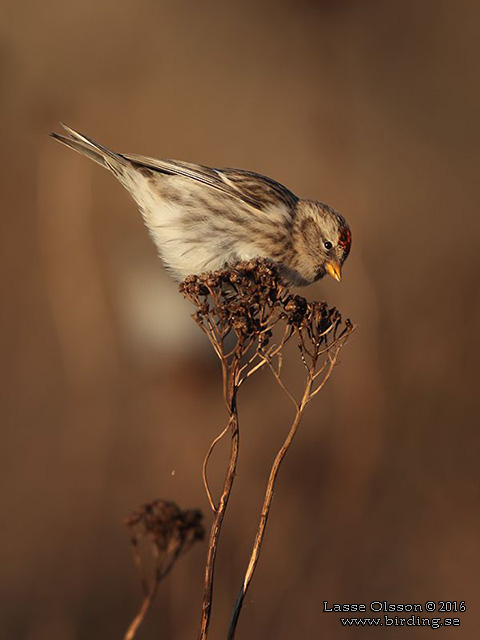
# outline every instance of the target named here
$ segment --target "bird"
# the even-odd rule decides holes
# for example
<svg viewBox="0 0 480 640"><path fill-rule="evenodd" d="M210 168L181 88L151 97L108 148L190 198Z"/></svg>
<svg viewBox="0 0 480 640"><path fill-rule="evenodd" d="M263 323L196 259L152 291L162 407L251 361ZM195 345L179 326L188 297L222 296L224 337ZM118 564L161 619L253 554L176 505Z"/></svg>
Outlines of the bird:
<svg viewBox="0 0 480 640"><path fill-rule="evenodd" d="M313 200L299 198L289 189L273 179L251 171L230 168L218 169L187 162L114 152L88 137L61 123L67 135L50 133L54 139L91 159L113 173L135 200L149 233L166 268L179 282L189 276L234 266L238 263L255 259L263 259L275 263L283 277L294 286L310 285L328 274L337 281L341 281L342 267L350 252L352 235L348 224L343 216L327 204Z"/></svg>

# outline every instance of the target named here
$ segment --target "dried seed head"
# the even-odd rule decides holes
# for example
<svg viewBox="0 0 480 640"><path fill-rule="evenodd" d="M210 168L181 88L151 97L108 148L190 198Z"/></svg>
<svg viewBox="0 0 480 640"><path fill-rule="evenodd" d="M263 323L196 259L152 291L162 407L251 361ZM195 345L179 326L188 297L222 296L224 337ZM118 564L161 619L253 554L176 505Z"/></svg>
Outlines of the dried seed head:
<svg viewBox="0 0 480 640"><path fill-rule="evenodd" d="M140 507L123 520L129 531L132 544L138 544L142 538L148 537L159 551L166 551L175 546L176 554L187 550L195 541L202 540L204 536L204 528L202 523L203 515L199 510L188 510L182 511L174 502L159 500L155 500Z"/></svg>
<svg viewBox="0 0 480 640"><path fill-rule="evenodd" d="M264 260L253 260L239 264L232 268L189 277L181 284L180 289L184 296L196 306L195 321L209 334L213 334L217 342L233 331L237 337L240 347L248 343L247 338L257 340L260 347L265 346L272 333L267 334L278 322L283 321L293 332L298 334L302 349L306 348L305 339L310 340L313 354L330 332L334 334L342 322L339 312L333 308L329 308L325 302L309 302L304 298L293 293L282 278L275 264ZM342 325L344 330L351 330L351 323Z"/></svg>

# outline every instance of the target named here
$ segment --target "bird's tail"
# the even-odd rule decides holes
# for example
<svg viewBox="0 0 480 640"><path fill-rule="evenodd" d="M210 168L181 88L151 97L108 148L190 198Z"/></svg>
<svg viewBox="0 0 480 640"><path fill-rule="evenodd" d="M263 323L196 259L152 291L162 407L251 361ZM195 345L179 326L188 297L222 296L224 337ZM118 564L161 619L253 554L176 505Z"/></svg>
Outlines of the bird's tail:
<svg viewBox="0 0 480 640"><path fill-rule="evenodd" d="M130 163L122 156L113 152L86 136L81 134L62 123L60 123L69 135L67 136L55 133L50 133L51 137L72 149L90 158L102 166L115 172L119 164L124 166Z"/></svg>

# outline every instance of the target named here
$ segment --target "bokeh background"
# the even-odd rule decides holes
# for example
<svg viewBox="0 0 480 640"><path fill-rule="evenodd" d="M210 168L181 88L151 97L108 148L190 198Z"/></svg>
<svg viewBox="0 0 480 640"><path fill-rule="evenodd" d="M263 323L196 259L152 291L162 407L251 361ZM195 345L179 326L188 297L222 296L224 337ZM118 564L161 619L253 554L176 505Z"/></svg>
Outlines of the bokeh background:
<svg viewBox="0 0 480 640"><path fill-rule="evenodd" d="M478 371L479 274L480 6L474 1L418 0L227 2L94 0L16 3L2 0L0 28L1 226L0 247L2 406L0 596L2 637L23 640L76 640L121 637L142 597L121 518L140 504L158 497L203 509L211 522L199 472L207 445L225 423L218 365L190 316L191 310L161 267L134 204L110 174L47 138L60 119L119 151L246 168L272 176L303 196L324 200L345 214L353 229L354 243L341 285L327 280L302 292L310 298L326 298L359 325L327 387L310 410L282 471L268 528L265 549L240 623L239 638L427 638L430 628L355 630L341 628L337 615L322 613L322 602L466 600L460 629L435 631L435 638L474 638L480 625ZM287 427L291 408L265 375L259 376L241 396L243 433L240 466L219 555L211 637L222 639L252 542L269 465ZM164 583L139 639L197 637L206 545L197 545ZM211 471L220 481L226 449L219 448Z"/></svg>

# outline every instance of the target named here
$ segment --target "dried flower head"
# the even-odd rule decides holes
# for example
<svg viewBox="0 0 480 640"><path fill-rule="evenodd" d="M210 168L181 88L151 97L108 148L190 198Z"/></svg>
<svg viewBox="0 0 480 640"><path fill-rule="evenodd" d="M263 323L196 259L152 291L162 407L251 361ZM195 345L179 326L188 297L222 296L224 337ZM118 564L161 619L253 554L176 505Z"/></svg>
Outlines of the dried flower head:
<svg viewBox="0 0 480 640"><path fill-rule="evenodd" d="M124 519L125 524L128 530L135 562L140 573L144 595L144 599L138 612L132 621L125 635L125 640L133 640L139 627L150 609L160 582L171 570L179 556L189 550L196 541L203 540L205 532L202 522L203 516L199 510L187 510L183 511L172 501L155 500L140 507ZM140 543L144 539L150 543L150 550L154 563L154 572L150 579L147 578L147 571L138 548Z"/></svg>
<svg viewBox="0 0 480 640"><path fill-rule="evenodd" d="M353 327L350 321L343 322L341 315L336 308L329 308L325 302L309 302L304 298L291 292L275 264L262 260L254 260L239 264L233 268L221 270L197 276L189 276L180 286L181 293L196 306L195 319L199 325L219 347L230 332L234 332L242 348L255 342L262 348L267 344L272 335L272 330L280 323L284 323L286 340L296 333L299 340L300 347L305 356L310 354L313 358L322 344L327 345L330 337L334 339L351 331Z"/></svg>
<svg viewBox="0 0 480 640"><path fill-rule="evenodd" d="M140 507L124 519L126 525L129 532L131 543L136 546L145 537L149 539L159 553L173 552L177 554L185 552L197 541L203 540L205 531L202 523L203 515L199 510L187 510L183 511L172 501L156 500Z"/></svg>

